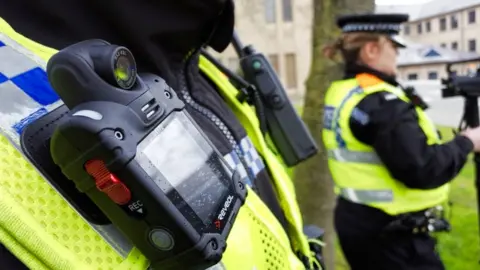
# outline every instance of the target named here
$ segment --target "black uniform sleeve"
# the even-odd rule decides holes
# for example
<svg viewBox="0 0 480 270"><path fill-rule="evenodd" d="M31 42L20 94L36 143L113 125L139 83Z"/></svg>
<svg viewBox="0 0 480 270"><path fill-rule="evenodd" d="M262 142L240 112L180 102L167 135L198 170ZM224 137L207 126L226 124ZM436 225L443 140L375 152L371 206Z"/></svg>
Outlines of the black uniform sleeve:
<svg viewBox="0 0 480 270"><path fill-rule="evenodd" d="M440 186L452 180L459 172L466 162L468 154L473 150L473 143L467 138L463 136L457 136L450 142L438 145L428 145L426 136L418 124L418 117L413 104L406 103L388 92L379 92L366 97L356 107L350 119L350 125L353 135L362 142L373 147L380 158L389 171L392 177L402 182L409 188L422 189L432 189Z"/></svg>

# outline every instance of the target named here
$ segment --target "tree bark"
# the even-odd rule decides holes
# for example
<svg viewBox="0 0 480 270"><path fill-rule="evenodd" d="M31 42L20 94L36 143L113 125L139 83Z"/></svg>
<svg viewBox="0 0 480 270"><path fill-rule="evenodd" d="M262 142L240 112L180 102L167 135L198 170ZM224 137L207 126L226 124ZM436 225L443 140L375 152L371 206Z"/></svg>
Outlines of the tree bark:
<svg viewBox="0 0 480 270"><path fill-rule="evenodd" d="M335 269L335 234L333 224L333 211L335 204L335 196L333 192L333 184L327 164L327 157L322 140L323 116L324 97L327 89L332 81L341 78L343 71L341 65L326 59L322 54L322 47L326 44L335 40L341 32L336 25L336 16L343 14L366 12L373 12L375 5L373 0L313 0L314 10L312 36L312 59L310 73L306 83L306 93L304 98L303 119L314 137L319 147L319 154L295 168L295 181L297 189L297 195L304 218L306 224L317 224L326 230L325 241L327 245L324 250L327 270Z"/></svg>

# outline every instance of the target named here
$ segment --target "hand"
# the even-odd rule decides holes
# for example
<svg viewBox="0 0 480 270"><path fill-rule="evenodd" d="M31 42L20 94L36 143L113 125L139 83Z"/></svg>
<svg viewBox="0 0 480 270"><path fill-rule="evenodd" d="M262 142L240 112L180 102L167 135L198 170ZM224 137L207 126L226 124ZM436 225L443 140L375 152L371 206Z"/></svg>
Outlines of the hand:
<svg viewBox="0 0 480 270"><path fill-rule="evenodd" d="M475 127L477 128L468 128L460 133L460 135L462 135L470 139L474 146L473 152L480 152L480 127Z"/></svg>

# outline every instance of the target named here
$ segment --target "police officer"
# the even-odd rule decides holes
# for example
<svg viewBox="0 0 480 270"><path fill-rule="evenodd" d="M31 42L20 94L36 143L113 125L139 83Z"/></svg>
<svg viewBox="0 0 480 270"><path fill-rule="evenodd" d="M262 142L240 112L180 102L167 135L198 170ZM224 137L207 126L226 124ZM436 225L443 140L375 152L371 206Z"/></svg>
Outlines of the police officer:
<svg viewBox="0 0 480 270"><path fill-rule="evenodd" d="M478 128L466 131L447 143L442 143L434 126L423 110L423 105L418 97L404 91L395 78L398 50L406 46L398 37L400 25L408 20L408 15L398 14L358 14L338 17L337 24L342 30L341 36L333 43L325 47L325 55L334 60L337 53L343 58L345 72L343 79L332 83L326 94L324 117L323 139L329 155L328 162L338 196L338 201L335 211L335 225L343 252L353 270L445 269L435 249L435 242L428 232L448 230L448 224L442 217L439 208L447 199L449 183L459 172L466 162L469 153L480 150L480 132Z"/></svg>
<svg viewBox="0 0 480 270"><path fill-rule="evenodd" d="M171 0L143 1L111 0L98 1L78 0L0 0L0 97L2 118L9 116L7 120L0 122L0 233L0 241L5 247L0 258L1 269L22 269L17 265L24 265L34 269L142 269L146 263L134 249L122 249L122 243L115 243L116 251L104 240L59 196L19 153L18 136L25 124L36 119L57 102L51 93L42 67L55 51L84 40L99 38L112 43L128 47L134 55L140 70L156 74L164 78L186 104L186 109L233 168L239 172L254 192L250 192L245 206L237 218L238 225L234 225L228 240L229 245L223 260L242 269L259 268L267 262L270 266L285 269L309 269L312 261L308 242L302 231L302 223L292 183L279 157L269 150L255 120L255 114L249 104L230 99L238 92L212 64L199 55L199 49L206 45L218 51L225 50L233 33L234 13L232 0ZM254 252L272 248L272 253L259 254ZM261 242L260 237L267 237Z"/></svg>

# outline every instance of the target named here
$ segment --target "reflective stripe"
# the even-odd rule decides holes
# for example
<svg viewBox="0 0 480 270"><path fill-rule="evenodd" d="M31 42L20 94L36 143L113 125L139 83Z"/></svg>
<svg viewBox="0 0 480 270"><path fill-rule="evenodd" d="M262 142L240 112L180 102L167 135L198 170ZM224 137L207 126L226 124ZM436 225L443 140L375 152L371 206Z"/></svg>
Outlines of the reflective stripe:
<svg viewBox="0 0 480 270"><path fill-rule="evenodd" d="M344 197L344 198L356 203L371 203L388 202L392 202L394 198L393 197L393 190L357 190L349 188L340 188L340 196Z"/></svg>
<svg viewBox="0 0 480 270"><path fill-rule="evenodd" d="M0 40L3 44L0 48L0 73L2 78L0 82L0 91L1 95L0 104L0 130L13 144L21 152L19 136L26 125L58 107L62 104L49 85L44 70L46 64L26 50L4 34L0 33Z"/></svg>
<svg viewBox="0 0 480 270"><path fill-rule="evenodd" d="M342 133L341 128L339 123L340 119L340 113L347 102L352 97L356 94L359 94L363 92L362 88L358 86L356 86L348 92L348 93L341 101L337 109L335 110L334 115L333 127L331 128L334 130L337 143L340 147L344 147L345 146L345 142L342 136Z"/></svg>
<svg viewBox="0 0 480 270"><path fill-rule="evenodd" d="M367 152L351 151L347 149L343 148L339 148L332 150L328 150L328 158L331 158L340 162L353 162L360 163L375 164L379 165L382 164L381 160L375 152Z"/></svg>

